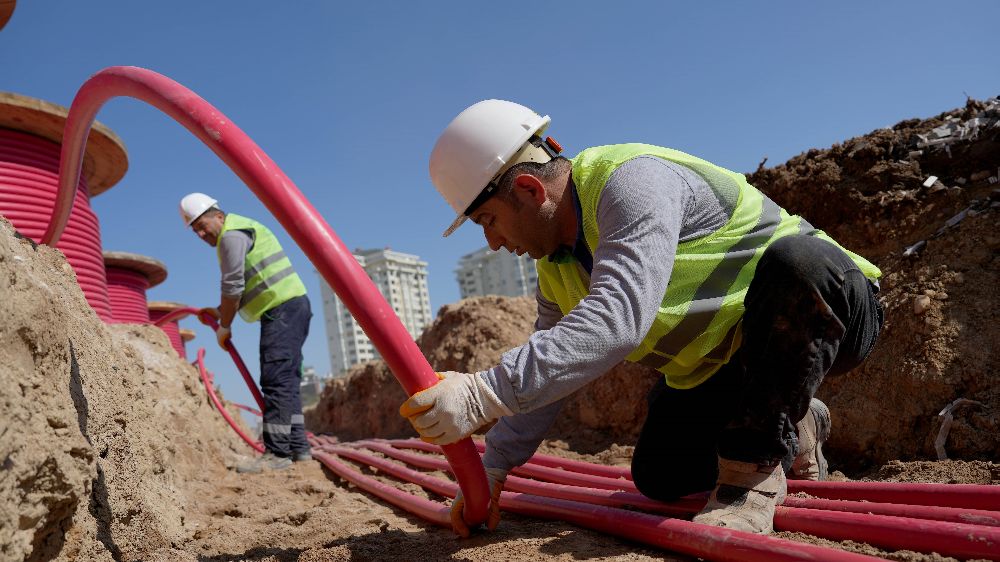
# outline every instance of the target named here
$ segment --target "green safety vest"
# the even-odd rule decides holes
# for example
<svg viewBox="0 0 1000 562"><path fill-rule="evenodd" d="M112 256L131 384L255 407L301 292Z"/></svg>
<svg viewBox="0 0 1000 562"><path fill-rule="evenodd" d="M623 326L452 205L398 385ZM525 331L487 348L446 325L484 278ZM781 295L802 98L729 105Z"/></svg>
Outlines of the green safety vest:
<svg viewBox="0 0 1000 562"><path fill-rule="evenodd" d="M254 234L253 246L244 259L244 291L240 301L239 315L248 322L255 322L267 311L296 297L306 294L305 286L295 271L277 239L268 228L251 219L230 213L225 216L223 228L219 235L219 241L228 230L250 230ZM221 255L217 247L217 253L221 261Z"/></svg>
<svg viewBox="0 0 1000 562"><path fill-rule="evenodd" d="M643 144L623 144L586 149L572 159L572 175L581 207L584 237L592 256L599 242L597 208L602 190L613 172L624 163L638 156L649 155L682 165L698 173L723 200L737 200L732 216L724 226L709 235L678 244L672 273L654 323L641 343L626 359L652 367L663 373L669 386L681 389L692 388L705 381L730 359L740 346L742 339L740 324L745 309L743 302L759 259L768 246L781 237L798 234L814 235L837 245L830 237L797 215L791 215L747 182L744 176L676 150ZM536 262L540 292L545 298L557 304L565 316L589 293L589 276L574 257L566 256L555 259L541 259ZM869 280L882 276L880 270L862 257L844 250Z"/></svg>

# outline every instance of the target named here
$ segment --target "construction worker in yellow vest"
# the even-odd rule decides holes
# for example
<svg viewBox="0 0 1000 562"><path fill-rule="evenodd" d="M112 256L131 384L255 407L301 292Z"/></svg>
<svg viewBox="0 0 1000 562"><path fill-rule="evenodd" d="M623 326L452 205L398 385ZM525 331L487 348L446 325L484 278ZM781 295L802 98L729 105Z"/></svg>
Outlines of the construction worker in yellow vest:
<svg viewBox="0 0 1000 562"><path fill-rule="evenodd" d="M663 375L650 392L648 414L635 447L631 470L637 489L650 498L666 501L712 489L709 501L694 521L757 533L771 533L775 506L783 502L789 478L824 479L828 468L821 447L830 434L830 413L814 395L825 376L844 373L860 364L874 346L883 321L877 296L880 271L865 259L846 250L801 217L787 213L738 174L677 150L639 143L592 147L567 160L560 145L544 134L551 119L513 102L489 99L465 109L443 131L430 156L430 176L435 187L458 214L445 237L469 218L482 228L489 247L535 258L538 272L536 331L525 344L504 354L499 365L478 373L444 373L440 383L409 398L400 409L426 442L452 444L497 418L499 422L486 434L485 466L495 500L509 471L530 459L566 398L625 359L647 365ZM453 504L452 519L456 532L467 534L460 496ZM495 526L500 516L494 501L488 526Z"/></svg>
<svg viewBox="0 0 1000 562"><path fill-rule="evenodd" d="M305 436L300 390L302 363L302 347L308 334L311 311L305 288L277 239L269 229L254 220L221 210L213 197L200 193L190 193L180 203L181 218L203 241L217 249L221 272L221 289L220 306L206 310L218 319L220 327L216 335L220 347L225 350L231 334L231 324L237 312L247 322L260 322L260 390L264 399L263 426L264 455L236 467L238 472L256 472L288 468L293 462L311 460L310 447Z"/></svg>

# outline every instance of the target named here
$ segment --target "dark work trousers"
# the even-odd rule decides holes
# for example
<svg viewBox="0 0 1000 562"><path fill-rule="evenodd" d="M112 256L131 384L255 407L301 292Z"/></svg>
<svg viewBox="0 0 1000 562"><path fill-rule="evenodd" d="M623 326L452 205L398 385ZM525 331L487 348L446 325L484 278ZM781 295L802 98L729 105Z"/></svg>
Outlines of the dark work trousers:
<svg viewBox="0 0 1000 562"><path fill-rule="evenodd" d="M632 478L643 495L662 501L714 488L718 475L717 458L771 465L781 462L787 471L798 450L795 424L805 416L810 401L826 374L839 375L859 365L872 350L883 322L883 311L875 296L878 290L839 248L821 239L801 234L779 239L763 253L745 299L745 312L742 322L742 344L736 355L707 381L689 390L669 388L662 377L648 395L649 412L633 454Z"/></svg>
<svg viewBox="0 0 1000 562"><path fill-rule="evenodd" d="M308 298L301 295L265 312L261 318L260 359L261 370L260 383L264 401L263 424L263 439L266 450L280 457L289 457L296 453L308 451L310 447L305 437L300 390L301 371L303 362L302 347L308 334L310 320L312 315Z"/></svg>

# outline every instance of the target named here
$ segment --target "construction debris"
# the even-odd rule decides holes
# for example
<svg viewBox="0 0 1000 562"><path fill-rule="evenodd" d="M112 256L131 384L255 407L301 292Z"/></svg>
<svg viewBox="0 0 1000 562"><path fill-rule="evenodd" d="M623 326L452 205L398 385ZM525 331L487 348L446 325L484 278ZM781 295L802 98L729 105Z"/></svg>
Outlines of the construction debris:
<svg viewBox="0 0 1000 562"><path fill-rule="evenodd" d="M963 121L958 116L949 116L944 125L936 127L927 133L914 135L910 142L911 146L919 150L910 152L911 156L920 155L923 149L939 150L944 149L950 153L950 146L956 142L976 139L983 130L1000 127L1000 97L996 97L985 100L986 107L972 118Z"/></svg>
<svg viewBox="0 0 1000 562"><path fill-rule="evenodd" d="M984 404L978 401L960 398L954 401L940 412L938 416L942 418L941 425L935 440L935 448L938 460L944 460L948 459L945 449L945 444L953 422L953 416L952 412L959 406L966 404L970 404L984 407Z"/></svg>

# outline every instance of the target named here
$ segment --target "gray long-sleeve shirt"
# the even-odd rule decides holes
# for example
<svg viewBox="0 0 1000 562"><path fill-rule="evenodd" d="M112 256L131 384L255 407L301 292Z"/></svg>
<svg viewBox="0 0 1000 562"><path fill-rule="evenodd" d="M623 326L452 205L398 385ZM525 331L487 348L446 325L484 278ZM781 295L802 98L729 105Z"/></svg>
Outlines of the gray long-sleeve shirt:
<svg viewBox="0 0 1000 562"><path fill-rule="evenodd" d="M226 231L219 240L219 248L221 279L221 293L224 297L241 298L245 287L244 270L245 259L247 254L252 248L254 241L252 231L234 229Z"/></svg>
<svg viewBox="0 0 1000 562"><path fill-rule="evenodd" d="M707 235L726 225L737 203L716 194L700 175L686 167L652 156L641 156L624 163L609 178L598 202L597 219L600 235L593 257L589 294L565 317L556 305L537 292L538 312L535 332L526 344L504 353L498 366L479 373L514 415L504 417L488 432L484 465L508 470L524 463L534 453L567 397L620 362L639 345L654 321L670 277L678 243Z"/></svg>

